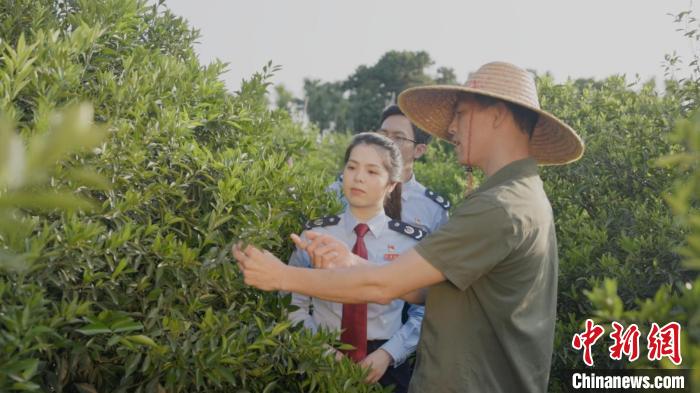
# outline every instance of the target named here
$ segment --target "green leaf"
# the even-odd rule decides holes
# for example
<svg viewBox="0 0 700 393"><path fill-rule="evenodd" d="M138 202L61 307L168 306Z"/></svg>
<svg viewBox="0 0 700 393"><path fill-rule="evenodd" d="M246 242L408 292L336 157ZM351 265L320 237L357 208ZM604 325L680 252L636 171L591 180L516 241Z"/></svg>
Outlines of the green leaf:
<svg viewBox="0 0 700 393"><path fill-rule="evenodd" d="M286 321L276 325L272 330L271 332L271 336L276 336L282 332L286 330L291 326L291 322L287 321Z"/></svg>
<svg viewBox="0 0 700 393"><path fill-rule="evenodd" d="M36 391L40 389L40 386L34 383L30 382L18 382L11 385L11 389L13 390L20 391Z"/></svg>
<svg viewBox="0 0 700 393"><path fill-rule="evenodd" d="M118 333L128 332L132 331L141 330L144 328L142 324L134 321L130 318L126 318L128 319L123 319L118 321L114 323L110 326L111 331Z"/></svg>
<svg viewBox="0 0 700 393"><path fill-rule="evenodd" d="M11 374L18 374L22 377L20 381L18 377L18 382L27 382L35 376L40 360L32 358L33 359L26 359L19 361L7 363L4 365L5 371Z"/></svg>
<svg viewBox="0 0 700 393"><path fill-rule="evenodd" d="M210 307L205 311L205 315L203 321L204 325L211 328L215 326L216 318L213 313L213 309Z"/></svg>
<svg viewBox="0 0 700 393"><path fill-rule="evenodd" d="M133 335L124 337L128 340L138 344L148 346L155 347L157 346L156 342L147 336L143 335Z"/></svg>
<svg viewBox="0 0 700 393"><path fill-rule="evenodd" d="M128 265L128 261L126 258L122 258L124 259L121 259L118 265L112 274L111 277L112 280L115 280L126 267Z"/></svg>
<svg viewBox="0 0 700 393"><path fill-rule="evenodd" d="M115 345L123 340L123 337L119 335L114 335L108 340L107 345L107 347L111 347Z"/></svg>
<svg viewBox="0 0 700 393"><path fill-rule="evenodd" d="M277 382L276 381L272 381L265 387L262 393L268 393L272 392L275 387L277 386Z"/></svg>
<svg viewBox="0 0 700 393"><path fill-rule="evenodd" d="M344 343L343 343L338 346L337 347L338 350L343 351L348 351L356 349L355 347L350 344Z"/></svg>
<svg viewBox="0 0 700 393"><path fill-rule="evenodd" d="M141 359L141 355L140 353L136 353L127 358L124 376L125 378L129 376L135 371L139 364Z"/></svg>
<svg viewBox="0 0 700 393"><path fill-rule="evenodd" d="M89 336L107 333L111 333L111 330L103 323L99 321L94 321L80 329L76 329L76 331L82 334Z"/></svg>

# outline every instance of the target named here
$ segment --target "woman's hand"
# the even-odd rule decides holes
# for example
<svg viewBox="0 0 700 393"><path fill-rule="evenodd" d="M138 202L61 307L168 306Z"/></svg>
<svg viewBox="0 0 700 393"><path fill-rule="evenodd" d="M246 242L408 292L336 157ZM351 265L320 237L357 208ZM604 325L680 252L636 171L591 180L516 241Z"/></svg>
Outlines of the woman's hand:
<svg viewBox="0 0 700 393"><path fill-rule="evenodd" d="M242 248L240 242L232 247L232 254L237 261L240 269L244 275L244 283L265 291L282 290L283 286L284 272L287 266L275 256L266 250L260 250L252 245Z"/></svg>
<svg viewBox="0 0 700 393"><path fill-rule="evenodd" d="M369 373L364 382L371 383L376 383L382 377L393 360L390 354L382 349L377 349L362 360L359 365L365 368L369 368Z"/></svg>
<svg viewBox="0 0 700 393"><path fill-rule="evenodd" d="M329 235L325 235L312 231L308 231L304 234L310 241L305 241L295 234L290 235L292 239L299 249L305 250L308 254L314 267L326 269L348 267L360 264L364 261L360 258L357 258L343 242Z"/></svg>

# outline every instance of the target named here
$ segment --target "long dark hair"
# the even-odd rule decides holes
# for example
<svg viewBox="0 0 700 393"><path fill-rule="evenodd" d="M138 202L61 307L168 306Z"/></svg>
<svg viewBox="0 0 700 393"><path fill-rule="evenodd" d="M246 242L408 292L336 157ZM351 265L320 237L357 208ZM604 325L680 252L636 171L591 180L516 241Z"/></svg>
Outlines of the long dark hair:
<svg viewBox="0 0 700 393"><path fill-rule="evenodd" d="M345 152L344 164L347 164L351 153L354 148L361 144L373 146L377 146L387 153L387 157L383 161L384 166L389 174L389 181L397 183L393 190L384 202L384 207L386 215L393 219L401 220L401 187L402 161L401 152L393 141L387 137L371 132L364 132L356 135L351 141Z"/></svg>

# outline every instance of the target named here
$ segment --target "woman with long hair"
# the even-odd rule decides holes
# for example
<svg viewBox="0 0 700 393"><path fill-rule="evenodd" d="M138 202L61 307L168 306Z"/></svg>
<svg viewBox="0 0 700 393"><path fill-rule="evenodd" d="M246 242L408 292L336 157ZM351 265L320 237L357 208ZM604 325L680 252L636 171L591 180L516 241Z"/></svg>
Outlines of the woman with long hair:
<svg viewBox="0 0 700 393"><path fill-rule="evenodd" d="M329 234L341 240L358 255L377 265L387 264L405 250L414 246L425 234L423 230L400 221L401 213L401 152L389 138L375 133L360 133L353 138L345 153L344 161L342 191L348 203L343 214L311 220L305 227L316 232ZM396 392L406 392L412 369L405 359L415 351L419 337L423 311L423 306L409 306L407 322L402 323L403 300L395 300L385 305L375 304L344 304L326 301L292 293L292 303L300 308L289 315L293 322L303 322L304 326L314 331L321 329L342 330L341 341L355 347L347 356L370 370L367 381L396 386ZM289 262L290 266L312 267L309 256L304 250L296 249Z"/></svg>

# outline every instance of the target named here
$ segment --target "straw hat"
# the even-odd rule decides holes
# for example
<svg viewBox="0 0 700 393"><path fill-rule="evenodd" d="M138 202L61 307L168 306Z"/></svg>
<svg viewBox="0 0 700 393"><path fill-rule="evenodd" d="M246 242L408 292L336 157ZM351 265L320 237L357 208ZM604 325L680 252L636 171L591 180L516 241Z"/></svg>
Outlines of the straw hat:
<svg viewBox="0 0 700 393"><path fill-rule="evenodd" d="M458 92L472 93L501 99L522 106L540 114L530 141L530 153L540 165L557 165L569 163L577 160L582 156L584 149L583 141L572 128L551 114L540 108L534 80L529 72L511 64L502 62L493 62L485 65L471 75L464 86L454 85L439 85L411 88L404 91L399 95L398 104L406 116L415 124L427 132L449 141L448 128L453 118Z"/></svg>

